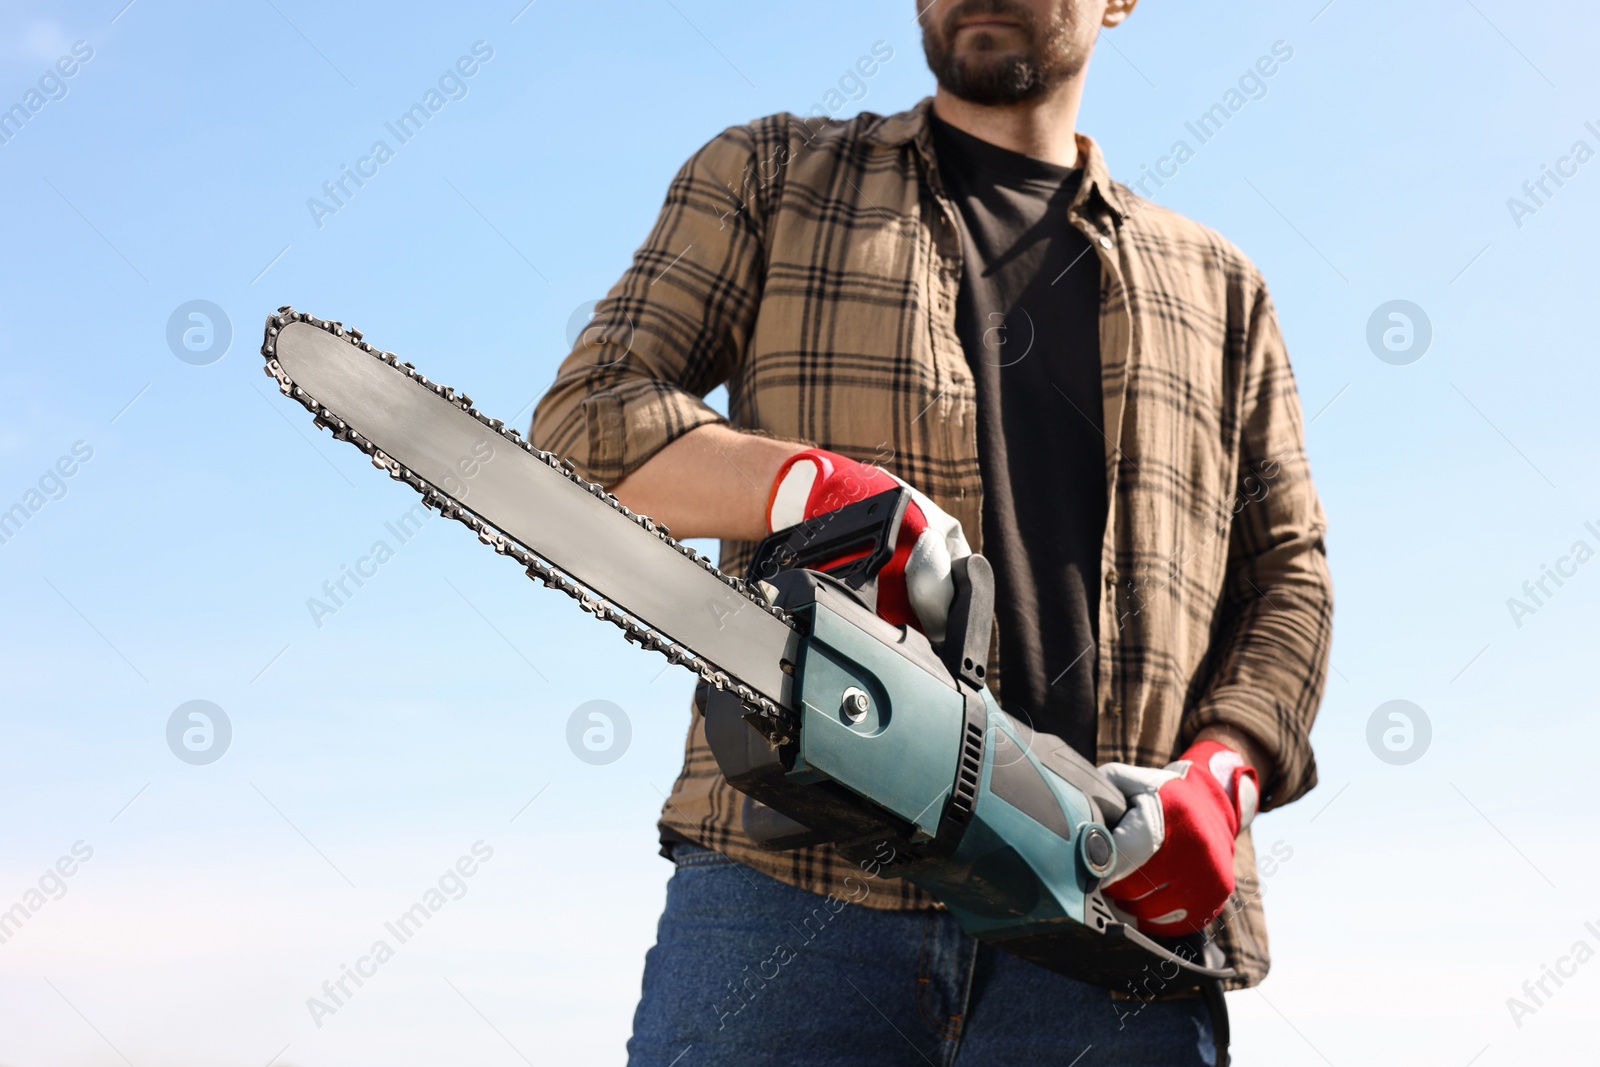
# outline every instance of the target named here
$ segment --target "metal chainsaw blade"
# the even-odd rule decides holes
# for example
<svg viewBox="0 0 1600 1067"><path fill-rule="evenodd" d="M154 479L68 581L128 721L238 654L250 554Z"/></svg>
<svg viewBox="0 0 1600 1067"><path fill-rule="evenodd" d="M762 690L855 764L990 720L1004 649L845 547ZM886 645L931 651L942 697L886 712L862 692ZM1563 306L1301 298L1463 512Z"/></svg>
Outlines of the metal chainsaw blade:
<svg viewBox="0 0 1600 1067"><path fill-rule="evenodd" d="M423 377L409 364L366 343L359 332L284 307L268 319L262 351L267 373L278 381L280 390L314 413L317 425L363 449L378 467L422 493L426 504L474 529L482 541L522 562L531 576L568 593L586 610L623 628L628 639L692 669L715 686L733 690L758 713L753 720L775 743L791 739L788 680L782 664L794 662L799 637L786 614L667 535L663 527L626 509L601 487L580 478L555 455L534 448L510 428L475 411L469 398Z"/></svg>

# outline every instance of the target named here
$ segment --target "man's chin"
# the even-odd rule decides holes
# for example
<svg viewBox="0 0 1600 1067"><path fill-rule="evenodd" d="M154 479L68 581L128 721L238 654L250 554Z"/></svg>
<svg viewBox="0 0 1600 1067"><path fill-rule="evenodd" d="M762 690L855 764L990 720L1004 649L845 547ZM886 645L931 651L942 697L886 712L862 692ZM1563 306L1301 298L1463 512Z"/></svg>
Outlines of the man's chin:
<svg viewBox="0 0 1600 1067"><path fill-rule="evenodd" d="M1029 55L1013 52L1007 53L994 52L960 56L939 84L959 98L981 105L999 105L1019 103L1038 95L1042 87L1036 84L1035 67Z"/></svg>

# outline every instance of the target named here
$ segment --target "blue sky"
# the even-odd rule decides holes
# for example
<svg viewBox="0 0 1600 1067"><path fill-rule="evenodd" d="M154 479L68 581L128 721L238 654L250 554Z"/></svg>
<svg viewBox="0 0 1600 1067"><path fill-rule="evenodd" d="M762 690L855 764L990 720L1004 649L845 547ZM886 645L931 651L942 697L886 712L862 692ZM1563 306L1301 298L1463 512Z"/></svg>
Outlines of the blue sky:
<svg viewBox="0 0 1600 1067"><path fill-rule="evenodd" d="M618 1064L669 866L653 855L653 818L680 758L690 679L617 640L453 526L431 520L320 627L305 602L371 550L414 499L275 395L255 353L264 315L283 302L343 321L519 424L563 355L573 314L606 291L644 234L679 163L720 128L777 110L810 111L878 41L894 54L839 110L899 111L930 90L909 3L740 5L703 0L336 8L284 0L209 8L116 0L56 7L13 2L0 15L0 105L41 103L0 147L6 254L0 261L0 509L42 502L1 549L0 909L20 900L80 840L93 854L0 950L0 1064L200 1063L517 1062L514 1047L569 1063ZM1323 784L1300 804L1260 819L1256 840L1293 849L1265 884L1276 966L1263 989L1232 996L1240 1064L1572 1062L1585 1054L1600 998L1600 965L1582 968L1518 1026L1505 1002L1599 925L1585 788L1600 730L1591 712L1600 563L1575 561L1575 541L1600 551L1592 316L1600 166L1573 148L1600 149L1592 10L1558 4L1531 21L1506 0L1380 4L1341 0L1203 10L1148 2L1096 52L1081 127L1101 141L1114 176L1135 182L1185 139L1194 152L1152 196L1235 240L1269 278L1299 380L1336 582L1335 671L1314 737ZM493 851L463 891L337 1015L314 1027L304 1002L480 840ZM629 751L603 767L578 761L565 743L572 710L597 698L623 707L633 728ZM197 698L224 708L233 738L220 761L190 766L167 749L168 717ZM227 353L203 366L178 359L166 341L174 309L198 299L220 306L233 333ZM1368 720L1391 699L1423 708L1433 737L1420 759L1392 766L1368 748ZM1419 360L1386 363L1366 340L1375 310L1398 299L1422 309L1432 338ZM1292 53L1205 144L1187 129L1275 48ZM394 153L330 215L306 204L383 139ZM403 145L385 128L444 78L445 105ZM1549 567L1569 572L1518 618L1507 604Z"/></svg>

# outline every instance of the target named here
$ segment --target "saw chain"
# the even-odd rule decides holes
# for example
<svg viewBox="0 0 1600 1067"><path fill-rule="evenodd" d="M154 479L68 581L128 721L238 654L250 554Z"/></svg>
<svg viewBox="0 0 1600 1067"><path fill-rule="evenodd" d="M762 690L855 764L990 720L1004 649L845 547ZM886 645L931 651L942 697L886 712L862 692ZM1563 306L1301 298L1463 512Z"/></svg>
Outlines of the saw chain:
<svg viewBox="0 0 1600 1067"><path fill-rule="evenodd" d="M384 453L294 382L276 359L275 344L279 331L294 321L320 328L382 362L466 412L515 447L529 453L726 584L753 605L791 626L796 625L788 613L770 603L756 586L721 572L710 560L669 536L668 528L627 508L601 485L582 479L571 462L534 446L515 429L476 410L469 396L429 380L393 353L376 348L364 340L362 332L284 306L268 318L261 352L265 359L264 372L275 380L281 393L303 405L314 417L314 425L359 448L377 468L420 493L424 505L472 530L483 543L523 565L528 576L575 599L582 610L621 629L626 640L644 649L661 653L671 664L687 667L712 687L735 694L749 711L749 720L775 746L795 741L793 714L671 639L659 633L483 519L441 487L436 486Z"/></svg>

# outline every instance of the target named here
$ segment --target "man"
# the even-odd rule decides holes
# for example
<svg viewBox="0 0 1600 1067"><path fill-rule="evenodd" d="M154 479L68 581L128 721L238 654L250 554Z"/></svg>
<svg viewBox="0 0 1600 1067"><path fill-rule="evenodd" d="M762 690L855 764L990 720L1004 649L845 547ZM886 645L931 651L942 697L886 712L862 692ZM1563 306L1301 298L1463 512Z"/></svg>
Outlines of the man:
<svg viewBox="0 0 1600 1067"><path fill-rule="evenodd" d="M536 410L531 437L681 536L723 538L722 569L743 574L755 539L902 479L919 492L880 610L937 638L948 603L950 561L972 547L995 564L998 614L990 677L1005 708L1097 761L1131 798L1109 895L1149 933L1207 932L1238 973L1232 989L1259 983L1269 966L1248 824L1255 811L1291 802L1316 784L1308 734L1323 688L1332 607L1320 505L1311 485L1294 382L1263 280L1225 240L1111 182L1094 141L1074 133L1088 57L1100 27L1120 24L1136 0L949 0L922 9L924 49L939 89L911 112L832 123L782 114L728 130L700 150L675 177L659 221ZM976 944L921 891L820 846L764 853L742 832L740 795L721 778L695 714L681 774L661 815L663 851L677 862L629 1044L632 1064L1062 1063L1170 1065L1213 1062L1211 1020L1196 997L1105 991ZM728 386L727 420L700 399L720 383Z"/></svg>

